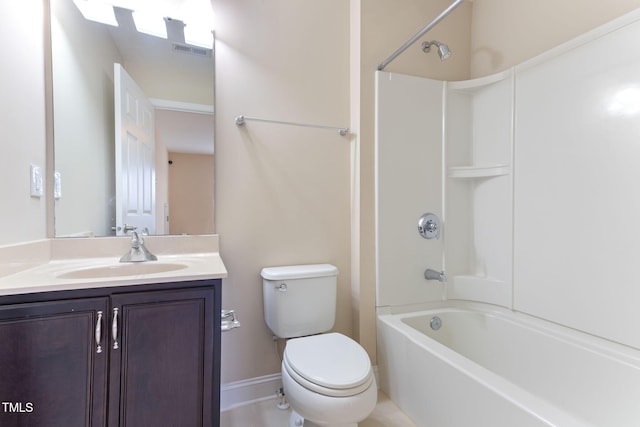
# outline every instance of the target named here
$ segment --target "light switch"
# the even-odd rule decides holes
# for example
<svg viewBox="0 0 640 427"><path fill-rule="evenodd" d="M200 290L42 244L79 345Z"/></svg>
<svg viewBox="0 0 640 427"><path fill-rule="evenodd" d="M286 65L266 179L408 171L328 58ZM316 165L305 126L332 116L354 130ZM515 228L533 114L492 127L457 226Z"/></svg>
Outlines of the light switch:
<svg viewBox="0 0 640 427"><path fill-rule="evenodd" d="M56 199L60 199L62 195L61 190L61 173L56 171L54 174L54 198Z"/></svg>
<svg viewBox="0 0 640 427"><path fill-rule="evenodd" d="M43 179L41 169L40 167L32 164L30 166L30 193L31 197L35 197L40 198L43 194Z"/></svg>

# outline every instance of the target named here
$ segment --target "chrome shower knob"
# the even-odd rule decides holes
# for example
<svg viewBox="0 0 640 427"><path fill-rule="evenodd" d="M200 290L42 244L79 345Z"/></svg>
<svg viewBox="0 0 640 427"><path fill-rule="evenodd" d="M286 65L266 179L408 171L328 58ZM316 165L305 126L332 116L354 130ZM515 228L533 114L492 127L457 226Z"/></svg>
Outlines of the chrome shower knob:
<svg viewBox="0 0 640 427"><path fill-rule="evenodd" d="M420 234L423 238L428 239L439 238L440 234L440 221L436 214L428 213L421 216L418 221L418 230Z"/></svg>

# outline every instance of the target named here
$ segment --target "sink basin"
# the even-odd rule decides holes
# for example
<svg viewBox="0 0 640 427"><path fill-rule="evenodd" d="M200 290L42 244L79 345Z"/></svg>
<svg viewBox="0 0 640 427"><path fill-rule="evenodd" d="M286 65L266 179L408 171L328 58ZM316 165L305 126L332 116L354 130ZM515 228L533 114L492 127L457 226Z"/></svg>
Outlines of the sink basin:
<svg viewBox="0 0 640 427"><path fill-rule="evenodd" d="M179 270L186 268L187 264L173 263L141 262L143 263L125 263L79 269L58 274L57 277L61 279L93 279L108 278L130 276L135 276L145 274L154 274Z"/></svg>

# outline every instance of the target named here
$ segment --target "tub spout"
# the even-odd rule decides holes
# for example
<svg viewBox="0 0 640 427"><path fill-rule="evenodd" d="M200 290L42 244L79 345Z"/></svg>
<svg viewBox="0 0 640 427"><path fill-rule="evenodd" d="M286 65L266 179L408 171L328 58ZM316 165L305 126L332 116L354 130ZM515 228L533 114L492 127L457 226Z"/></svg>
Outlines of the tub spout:
<svg viewBox="0 0 640 427"><path fill-rule="evenodd" d="M446 275L445 275L444 271L439 272L431 269L426 269L424 273L424 275L425 279L430 280L437 280L443 283L447 281Z"/></svg>

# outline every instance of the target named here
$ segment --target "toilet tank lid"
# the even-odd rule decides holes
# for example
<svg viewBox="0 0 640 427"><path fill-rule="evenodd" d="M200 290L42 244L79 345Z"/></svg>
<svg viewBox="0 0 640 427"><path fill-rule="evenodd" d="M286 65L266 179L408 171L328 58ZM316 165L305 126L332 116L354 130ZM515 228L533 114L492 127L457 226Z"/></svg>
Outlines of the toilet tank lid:
<svg viewBox="0 0 640 427"><path fill-rule="evenodd" d="M307 265L281 266L277 267L266 267L261 270L261 276L267 280L278 280L299 279L320 277L335 276L339 275L337 267L330 264L309 264Z"/></svg>

